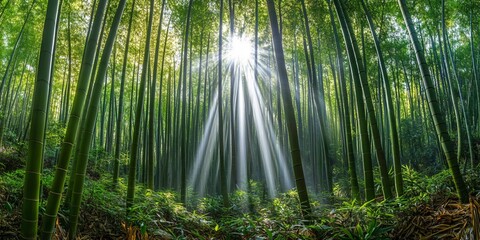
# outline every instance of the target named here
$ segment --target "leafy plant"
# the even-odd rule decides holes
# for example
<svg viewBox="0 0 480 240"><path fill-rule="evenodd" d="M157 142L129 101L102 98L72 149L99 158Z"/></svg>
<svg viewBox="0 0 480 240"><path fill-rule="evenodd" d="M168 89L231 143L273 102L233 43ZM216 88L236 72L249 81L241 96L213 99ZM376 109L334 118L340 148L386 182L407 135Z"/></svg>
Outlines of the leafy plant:
<svg viewBox="0 0 480 240"><path fill-rule="evenodd" d="M342 239L356 240L385 239L389 239L388 233L393 227L386 227L379 224L374 220L364 225L358 224L353 228L348 228L340 227L341 232L335 234L335 238Z"/></svg>

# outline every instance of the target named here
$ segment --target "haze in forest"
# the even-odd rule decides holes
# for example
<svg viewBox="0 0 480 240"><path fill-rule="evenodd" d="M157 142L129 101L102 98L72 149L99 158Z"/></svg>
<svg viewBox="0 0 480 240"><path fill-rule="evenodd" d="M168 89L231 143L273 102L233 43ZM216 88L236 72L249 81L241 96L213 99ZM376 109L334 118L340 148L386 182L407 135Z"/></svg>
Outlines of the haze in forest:
<svg viewBox="0 0 480 240"><path fill-rule="evenodd" d="M480 4L475 0L442 1L328 0L156 0L90 0L0 0L0 238L11 239L414 239L480 239L479 189L480 119L479 55L480 47Z"/></svg>

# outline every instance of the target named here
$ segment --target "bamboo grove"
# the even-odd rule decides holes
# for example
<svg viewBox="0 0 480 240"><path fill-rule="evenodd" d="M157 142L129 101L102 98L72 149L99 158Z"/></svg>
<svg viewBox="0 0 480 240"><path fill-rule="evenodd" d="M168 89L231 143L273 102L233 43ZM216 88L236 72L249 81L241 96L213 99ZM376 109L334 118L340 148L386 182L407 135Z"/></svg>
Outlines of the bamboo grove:
<svg viewBox="0 0 480 240"><path fill-rule="evenodd" d="M51 239L60 207L69 209L69 238L75 239L85 179L89 172L102 171L111 173L113 188L126 179L128 187L125 197L127 215L135 207L135 186L140 184L151 190L175 190L182 204L204 195L221 195L225 208L230 205L230 192L248 190L254 182L262 183L266 199L293 188L297 191L303 217L310 220L312 197L327 205L335 191L359 202L367 202L380 196L388 200L403 195L402 166L434 172L449 168L460 200L467 203L469 191L465 185L462 173L478 164L478 140L480 136L480 89L479 85L480 5L476 0L443 1L327 0L182 0L77 1L73 0L0 0L0 75L0 149L6 141L27 142L28 150L24 183L22 225L21 230L23 239ZM54 180L49 192L44 194L40 176L46 167L55 168ZM39 214L39 202L47 193L47 203L43 214ZM381 182L375 182L375 176L380 176Z"/></svg>

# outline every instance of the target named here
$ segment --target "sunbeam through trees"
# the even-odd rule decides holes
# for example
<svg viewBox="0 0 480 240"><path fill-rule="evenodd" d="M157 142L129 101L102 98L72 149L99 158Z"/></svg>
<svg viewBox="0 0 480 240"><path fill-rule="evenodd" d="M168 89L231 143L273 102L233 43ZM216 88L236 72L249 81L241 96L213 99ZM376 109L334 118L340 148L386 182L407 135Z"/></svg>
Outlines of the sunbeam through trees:
<svg viewBox="0 0 480 240"><path fill-rule="evenodd" d="M439 1L333 0L87 0L0 0L0 239L417 239L480 239L480 120L480 2L476 0Z"/></svg>

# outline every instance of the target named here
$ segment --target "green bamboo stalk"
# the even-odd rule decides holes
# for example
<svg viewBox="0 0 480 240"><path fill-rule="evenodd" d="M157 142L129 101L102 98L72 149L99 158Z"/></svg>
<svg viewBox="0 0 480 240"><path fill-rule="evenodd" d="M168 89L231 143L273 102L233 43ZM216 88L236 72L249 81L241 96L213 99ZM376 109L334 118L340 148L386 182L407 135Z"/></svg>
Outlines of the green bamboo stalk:
<svg viewBox="0 0 480 240"><path fill-rule="evenodd" d="M140 135L140 125L142 120L142 116L147 77L147 71L149 67L150 51L149 52L150 43L150 39L152 27L154 10L154 1L150 0L149 21L148 20L147 33L144 53L143 60L143 64L140 83L137 101L137 107L135 113L135 120L133 132L133 136L131 144L130 157L127 192L126 205L127 215L129 211L129 208L133 205L135 190L136 174L138 147Z"/></svg>
<svg viewBox="0 0 480 240"><path fill-rule="evenodd" d="M292 160L296 184L297 189L301 205L301 210L304 218L310 219L311 209L303 171L302 162L298 140L297 126L295 118L293 105L291 95L285 61L282 40L279 30L276 12L273 0L267 0L268 14L269 15L275 54L281 87L281 91L287 127L289 137Z"/></svg>
<svg viewBox="0 0 480 240"><path fill-rule="evenodd" d="M222 86L223 71L222 66L222 55L223 39L222 35L223 31L223 0L220 0L220 9L218 41L218 60L219 58L218 67L218 103L218 116L219 120L218 123L219 153L220 180L220 186L222 197L224 207L229 207L230 203L228 194L227 179L225 165L224 142L223 132L224 134L223 125L223 106L222 97L223 93Z"/></svg>
<svg viewBox="0 0 480 240"><path fill-rule="evenodd" d="M128 28L127 33L122 70L121 80L119 101L117 121L116 132L117 136L116 137L116 143L114 160L113 183L116 186L118 182L119 172L119 165L121 148L122 132L123 111L124 93L126 75L126 71L128 56L130 42L131 30L136 1L133 0L130 15Z"/></svg>
<svg viewBox="0 0 480 240"><path fill-rule="evenodd" d="M85 108L86 114L84 136L79 144L80 149L76 167L77 171L75 177L74 186L73 186L69 220L70 224L69 238L74 239L75 238L81 201L86 170L88 159L88 155L91 143L95 121L102 89L104 82L109 60L111 55L117 32L124 9L126 4L126 0L120 0L105 45L97 74L92 91L92 94L88 108Z"/></svg>
<svg viewBox="0 0 480 240"><path fill-rule="evenodd" d="M40 187L41 171L43 159L43 140L45 132L45 127L47 103L49 88L49 83L51 72L51 67L53 60L53 52L58 14L59 0L49 0L48 2L42 37L42 41L36 80L35 82L32 109L32 117L36 121L32 121L31 125L29 141L29 149L26 164L26 169L24 181L21 233L21 238L26 239L37 239L38 215L38 208Z"/></svg>
<svg viewBox="0 0 480 240"><path fill-rule="evenodd" d="M57 214L59 209L66 177L68 164L74 144L78 129L79 121L85 101L89 81L92 71L92 65L95 58L95 51L99 36L100 28L106 7L106 0L104 0L99 3L92 31L85 47L85 54L82 60L82 65L76 90L75 97L71 113L68 123L65 136L61 148L55 172L55 176L48 197L46 210L43 216L42 229L42 239L50 239L53 233Z"/></svg>
<svg viewBox="0 0 480 240"><path fill-rule="evenodd" d="M388 118L390 129L390 138L393 154L393 159L395 187L397 195L397 197L403 195L403 183L400 154L399 138L398 134L393 105L388 74L385 62L383 57L383 53L381 48L379 39L375 30L375 26L372 19L370 12L364 2L364 0L360 0L365 13L374 42L375 47L381 71L381 75L383 82L383 88L385 92L386 103Z"/></svg>
<svg viewBox="0 0 480 240"><path fill-rule="evenodd" d="M434 86L423 51L424 51L419 41L416 30L415 30L411 16L406 4L405 0L398 0L398 3L414 49L416 56L419 69L421 73L430 110L433 120L436 132L438 137L452 175L458 196L462 203L468 203L468 191L459 168L458 162L454 156L455 156L453 143L448 133L446 122L439 105Z"/></svg>

